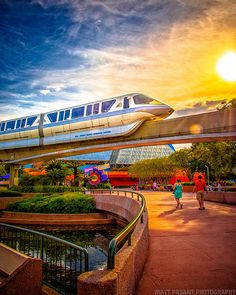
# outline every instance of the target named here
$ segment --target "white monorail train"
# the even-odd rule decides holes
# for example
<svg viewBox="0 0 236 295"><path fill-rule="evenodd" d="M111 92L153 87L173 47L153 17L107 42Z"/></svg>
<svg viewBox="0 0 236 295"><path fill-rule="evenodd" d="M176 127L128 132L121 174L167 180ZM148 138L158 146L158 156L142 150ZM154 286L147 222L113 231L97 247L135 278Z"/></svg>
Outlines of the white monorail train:
<svg viewBox="0 0 236 295"><path fill-rule="evenodd" d="M142 94L136 93L121 96L68 108L41 114L14 119L0 122L0 149L9 149L38 146L88 140L108 137L123 136L128 135L136 130L145 119L150 118L163 119L167 117L173 112L172 108L156 100Z"/></svg>

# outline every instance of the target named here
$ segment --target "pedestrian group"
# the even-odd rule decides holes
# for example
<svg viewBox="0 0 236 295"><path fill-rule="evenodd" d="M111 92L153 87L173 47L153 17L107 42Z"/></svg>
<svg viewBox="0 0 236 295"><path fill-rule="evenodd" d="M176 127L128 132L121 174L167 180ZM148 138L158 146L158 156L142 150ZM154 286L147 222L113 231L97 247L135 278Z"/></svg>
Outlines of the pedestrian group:
<svg viewBox="0 0 236 295"><path fill-rule="evenodd" d="M196 193L196 199L198 200L199 206L199 210L205 210L204 201L205 190L206 192L207 190L207 189L205 181L203 180L201 175L199 175L196 182L195 181L195 185L193 189L193 193ZM177 179L176 183L174 185L174 189L173 193L176 201L176 208L182 209L183 208L183 204L181 203L183 188L181 182L181 180Z"/></svg>

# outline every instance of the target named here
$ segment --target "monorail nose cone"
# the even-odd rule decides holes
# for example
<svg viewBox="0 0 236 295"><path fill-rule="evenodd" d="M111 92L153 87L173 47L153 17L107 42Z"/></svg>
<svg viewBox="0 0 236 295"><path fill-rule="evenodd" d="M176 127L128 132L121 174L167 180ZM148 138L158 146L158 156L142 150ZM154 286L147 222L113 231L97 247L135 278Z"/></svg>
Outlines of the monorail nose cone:
<svg viewBox="0 0 236 295"><path fill-rule="evenodd" d="M163 105L160 107L161 106L156 106L156 107L150 110L148 111L155 116L162 118L165 118L171 115L174 111L174 109L167 105Z"/></svg>

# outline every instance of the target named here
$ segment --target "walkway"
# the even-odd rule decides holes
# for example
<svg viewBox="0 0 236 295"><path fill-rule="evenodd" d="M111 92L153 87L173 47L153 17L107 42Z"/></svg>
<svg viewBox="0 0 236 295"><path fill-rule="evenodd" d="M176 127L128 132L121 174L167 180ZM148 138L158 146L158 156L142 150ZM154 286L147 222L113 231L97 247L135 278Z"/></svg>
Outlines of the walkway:
<svg viewBox="0 0 236 295"><path fill-rule="evenodd" d="M230 294L236 294L236 206L207 202L205 211L199 211L195 197L190 193L185 193L183 199L184 209L175 209L175 203L172 193L150 192L145 192L144 195L146 199L149 215L149 251L147 260L141 280L137 289L136 295L179 295L202 294L197 292L191 293L193 289L235 289L234 293ZM201 295L210 295L207 292Z"/></svg>

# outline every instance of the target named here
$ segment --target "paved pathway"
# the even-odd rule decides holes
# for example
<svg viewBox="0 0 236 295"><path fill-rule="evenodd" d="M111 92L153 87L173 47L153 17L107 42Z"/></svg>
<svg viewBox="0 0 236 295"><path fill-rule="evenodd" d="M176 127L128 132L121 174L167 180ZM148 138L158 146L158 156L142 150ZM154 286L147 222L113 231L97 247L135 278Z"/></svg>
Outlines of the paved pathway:
<svg viewBox="0 0 236 295"><path fill-rule="evenodd" d="M235 295L236 293L236 206L233 206L210 202L206 202L206 210L202 211L198 210L197 202L192 193L185 193L183 199L184 209L175 209L175 203L172 193L150 192L145 192L144 195L146 199L149 215L149 251L147 260L141 280L137 289L136 295L189 295L193 294L206 295L217 295L214 293L198 293L197 290L210 289L235 289L232 293L225 294L222 290L218 295ZM161 289L166 291L161 293Z"/></svg>

